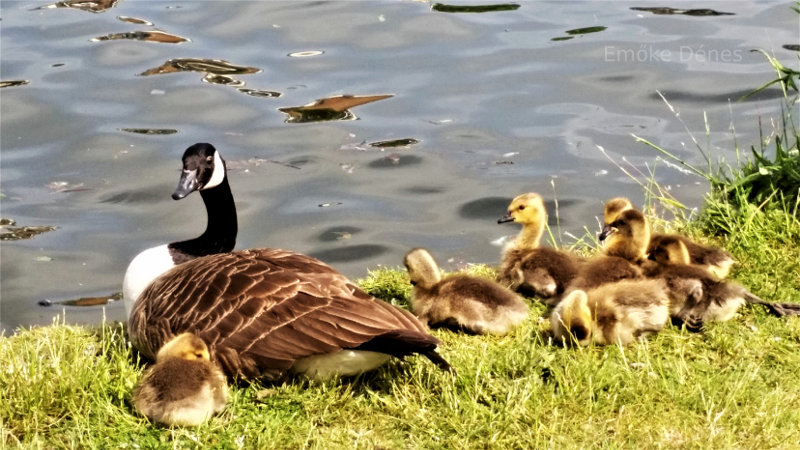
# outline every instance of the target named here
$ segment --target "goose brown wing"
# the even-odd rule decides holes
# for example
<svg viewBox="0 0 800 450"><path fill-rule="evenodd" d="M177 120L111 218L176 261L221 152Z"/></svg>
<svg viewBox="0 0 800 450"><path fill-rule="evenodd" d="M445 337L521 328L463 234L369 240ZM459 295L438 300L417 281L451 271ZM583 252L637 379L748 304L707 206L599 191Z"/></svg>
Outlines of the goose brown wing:
<svg viewBox="0 0 800 450"><path fill-rule="evenodd" d="M399 356L416 352L432 352L438 341L427 334L423 325L407 311L374 299L329 266L311 257L278 249L262 249L228 253L199 258L181 265L159 277L141 295L131 316L130 332L133 343L150 358L171 335L186 331L193 332L205 340L229 376L278 377L302 357L345 349L372 349Z"/></svg>

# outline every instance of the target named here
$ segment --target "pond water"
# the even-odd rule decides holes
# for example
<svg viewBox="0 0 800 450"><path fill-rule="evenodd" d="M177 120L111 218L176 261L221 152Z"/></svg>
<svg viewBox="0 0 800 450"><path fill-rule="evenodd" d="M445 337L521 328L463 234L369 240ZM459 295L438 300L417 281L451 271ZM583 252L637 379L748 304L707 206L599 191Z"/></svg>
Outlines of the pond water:
<svg viewBox="0 0 800 450"><path fill-rule="evenodd" d="M534 190L559 203L556 238L568 244L587 230L595 232L604 199L622 194L642 203L644 191L601 152L628 169L646 171L656 162L656 179L683 203L698 208L707 187L703 180L657 162L658 153L631 137L642 136L695 164L703 161L690 136L717 157L735 160L731 123L741 146L757 143L759 117L768 133L781 108L781 93L773 88L739 103L739 97L775 77L757 47L791 65L797 54L782 47L798 43L798 17L785 2L707 2L722 15L693 15L634 9L651 2L526 2L476 12L413 1L276 2L272 1L96 1L93 11L56 3L4 0L0 5L0 72L2 217L30 230L26 239L1 241L0 327L9 331L20 325L47 324L64 309L69 323L93 323L124 318L122 302L86 307L39 306L39 302L103 296L119 291L126 264L143 248L198 235L206 223L200 195L173 202L183 149L196 142L212 142L229 162L231 183L240 214L238 248L276 246L316 255L355 279L380 266L400 266L405 252L413 246L427 246L445 269L454 270L469 262L497 263L500 237L517 233L516 225L496 225L513 195ZM673 114L658 92L680 113Z"/></svg>

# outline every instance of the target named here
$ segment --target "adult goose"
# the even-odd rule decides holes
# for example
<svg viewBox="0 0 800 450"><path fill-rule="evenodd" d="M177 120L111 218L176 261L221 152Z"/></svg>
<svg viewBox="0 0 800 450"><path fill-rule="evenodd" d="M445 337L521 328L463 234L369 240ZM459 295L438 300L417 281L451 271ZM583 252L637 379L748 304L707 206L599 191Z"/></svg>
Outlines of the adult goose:
<svg viewBox="0 0 800 450"><path fill-rule="evenodd" d="M212 144L201 143L188 147L183 156L183 172L173 198L179 199L196 190L200 191L207 208L208 228L199 238L147 250L133 260L125 278L125 301L130 304L129 335L132 342L146 357L153 358L160 347L174 335L190 331L206 342L213 357L228 376L234 378L276 380L291 372L318 378L353 375L376 368L391 358L417 353L425 356L442 369L451 370L449 364L435 351L439 341L428 334L426 327L409 312L369 296L343 275L319 260L291 251L269 248L229 252L236 235L235 209L223 160ZM136 272L142 264L151 264L144 272ZM156 255L167 261L154 263Z"/></svg>

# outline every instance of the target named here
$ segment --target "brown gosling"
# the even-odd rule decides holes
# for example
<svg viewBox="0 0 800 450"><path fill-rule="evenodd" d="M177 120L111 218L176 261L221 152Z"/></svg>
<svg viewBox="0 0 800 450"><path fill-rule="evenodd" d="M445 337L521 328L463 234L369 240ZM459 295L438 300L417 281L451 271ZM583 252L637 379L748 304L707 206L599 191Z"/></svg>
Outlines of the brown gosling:
<svg viewBox="0 0 800 450"><path fill-rule="evenodd" d="M551 316L551 327L555 340L566 344L575 343L584 347L592 343L599 345L615 344L626 345L635 340L660 331L669 319L669 299L664 281L657 279L643 279L641 280L623 280L612 283L607 283L595 288L584 291L579 289L570 291L556 307Z"/></svg>
<svg viewBox="0 0 800 450"><path fill-rule="evenodd" d="M688 330L698 331L706 321L726 321L734 317L739 307L746 303L765 305L771 313L777 316L800 315L800 303L770 303L759 298L737 283L720 279L714 274L700 266L690 264L690 254L682 239L678 237L663 237L652 249L648 263L645 267L647 276L665 279L671 299L670 315L679 323L686 324Z"/></svg>
<svg viewBox="0 0 800 450"><path fill-rule="evenodd" d="M701 266L716 276L721 279L726 277L735 261L731 255L726 251L717 247L701 245L686 237L675 234L652 233L650 237L650 241L647 252L650 253L654 247L659 247L661 239L680 239L686 247L690 256L690 264ZM623 212L635 208L629 199L622 197L617 197L607 201L604 208L604 231Z"/></svg>
<svg viewBox="0 0 800 450"><path fill-rule="evenodd" d="M591 259L584 264L576 277L568 287L568 292L574 289L586 290L625 279L639 279L644 277L639 262L645 260L647 244L649 240L649 229L647 220L641 213L635 210L629 210L624 212L613 222L613 226L604 231L600 238L608 240L601 255Z"/></svg>
<svg viewBox="0 0 800 450"><path fill-rule="evenodd" d="M225 407L228 396L226 380L221 370L211 362L208 348L203 340L191 333L182 333L166 343L158 352L156 363L145 375L133 394L133 402L137 409L151 420L168 425L196 426L202 423Z"/></svg>
<svg viewBox="0 0 800 450"><path fill-rule="evenodd" d="M528 315L528 307L520 296L508 289L490 280L463 274L450 275L444 279L436 262L430 253L422 248L415 248L408 252L404 260L413 288L411 308L421 321L426 322L431 326L445 326L477 334L506 334L525 320Z"/></svg>
<svg viewBox="0 0 800 450"><path fill-rule="evenodd" d="M540 246L541 239L547 220L547 212L541 196L532 192L519 195L512 200L505 215L498 219L498 223L514 222L522 224L522 229L514 241L507 245L502 254L497 281L505 286L523 293L532 295L545 299L551 299L548 303L554 303L552 299L556 298L563 293L567 285L577 274L581 262L577 257L567 252Z"/></svg>

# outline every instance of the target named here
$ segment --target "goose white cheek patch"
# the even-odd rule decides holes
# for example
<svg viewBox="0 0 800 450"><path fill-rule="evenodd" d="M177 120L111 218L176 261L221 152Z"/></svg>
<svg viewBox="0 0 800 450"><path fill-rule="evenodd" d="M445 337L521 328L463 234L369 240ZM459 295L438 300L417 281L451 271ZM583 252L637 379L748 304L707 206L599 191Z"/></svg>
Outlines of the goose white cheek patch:
<svg viewBox="0 0 800 450"><path fill-rule="evenodd" d="M214 170L210 179L208 183L200 189L207 189L215 187L219 185L224 180L225 176L225 166L220 156L219 152L214 152Z"/></svg>

